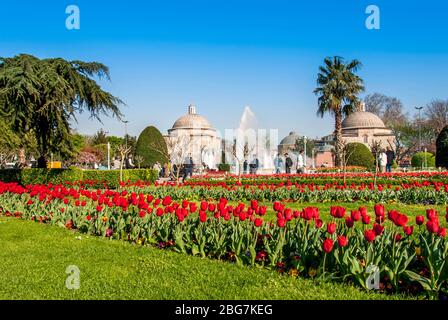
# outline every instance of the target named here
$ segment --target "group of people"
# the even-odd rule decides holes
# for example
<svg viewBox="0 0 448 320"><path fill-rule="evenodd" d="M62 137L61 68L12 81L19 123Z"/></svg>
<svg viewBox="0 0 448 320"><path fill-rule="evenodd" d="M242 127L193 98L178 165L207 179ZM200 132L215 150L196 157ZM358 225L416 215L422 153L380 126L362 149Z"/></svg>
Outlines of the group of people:
<svg viewBox="0 0 448 320"><path fill-rule="evenodd" d="M396 157L395 152L389 147L386 148L388 149L382 149L378 156L377 162L380 170L380 172L384 173L385 172L392 172L392 168Z"/></svg>
<svg viewBox="0 0 448 320"><path fill-rule="evenodd" d="M133 162L132 157L130 154L129 156L124 159L123 165L123 169L135 169L135 166ZM121 162L119 157L115 157L112 164L112 168L116 170L119 169L120 169ZM97 166L95 162L94 166L94 168L97 169L99 168L95 166Z"/></svg>
<svg viewBox="0 0 448 320"><path fill-rule="evenodd" d="M280 153L278 153L274 160L275 172L277 174L283 173L283 169L286 174L290 174L293 173L294 167L294 162L289 154L290 153L285 153L284 156L284 161L283 159ZM301 174L306 173L306 166L305 159L304 150L300 150L299 154L298 154L296 163L295 168L296 173Z"/></svg>
<svg viewBox="0 0 448 320"><path fill-rule="evenodd" d="M259 159L254 154L252 161L249 163L247 159L245 160L243 164L243 168L244 174L247 174L249 168L249 174L257 174L260 164Z"/></svg>
<svg viewBox="0 0 448 320"><path fill-rule="evenodd" d="M158 160L153 166L153 169L159 173L159 178L167 178L176 179L178 176L182 178L184 182L187 179L192 177L195 165L193 159L190 154L185 160L183 166L178 166L177 164L171 165L172 162L166 163L162 166Z"/></svg>

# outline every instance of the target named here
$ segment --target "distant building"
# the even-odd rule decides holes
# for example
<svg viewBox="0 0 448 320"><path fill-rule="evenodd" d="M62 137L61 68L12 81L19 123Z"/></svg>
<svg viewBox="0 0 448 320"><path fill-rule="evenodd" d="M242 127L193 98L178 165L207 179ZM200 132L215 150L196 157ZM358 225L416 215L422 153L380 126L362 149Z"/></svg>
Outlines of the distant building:
<svg viewBox="0 0 448 320"><path fill-rule="evenodd" d="M286 153L290 153L294 151L296 151L296 143L299 138L300 138L298 134L295 132L290 132L288 136L287 136L281 140L278 146L278 152L282 155Z"/></svg>
<svg viewBox="0 0 448 320"><path fill-rule="evenodd" d="M188 113L176 120L171 129L168 130L168 135L164 137L167 139L169 149L171 144L168 140L173 137L173 141L178 141L178 148L182 148L182 154L186 158L191 154L194 164L199 166L204 163L206 165L211 169L216 169L221 160L221 140L217 135L216 130L206 118L196 113L196 107L193 105L189 105L188 109ZM175 151L168 150L172 157L177 155Z"/></svg>
<svg viewBox="0 0 448 320"><path fill-rule="evenodd" d="M365 104L361 103L360 109L357 111L352 113L343 120L342 125L342 137L346 144L355 142L362 143L371 149L374 142L379 143L381 148L392 147L390 148L395 149L395 137L392 131L386 127L383 121L375 114L365 111Z"/></svg>

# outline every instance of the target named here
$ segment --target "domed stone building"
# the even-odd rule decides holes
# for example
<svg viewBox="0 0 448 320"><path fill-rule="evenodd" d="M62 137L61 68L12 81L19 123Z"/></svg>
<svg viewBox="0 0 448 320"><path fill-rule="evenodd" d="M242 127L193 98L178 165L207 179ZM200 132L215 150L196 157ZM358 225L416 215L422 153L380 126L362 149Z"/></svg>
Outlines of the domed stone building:
<svg viewBox="0 0 448 320"><path fill-rule="evenodd" d="M177 159L172 162L180 162L185 163L190 154L196 167L199 168L201 164L205 164L211 169L216 169L221 157L221 140L217 135L216 130L205 117L196 113L196 107L190 104L188 108L188 113L182 116L174 122L172 128L168 130L168 135L165 137L171 157L181 157L185 159Z"/></svg>
<svg viewBox="0 0 448 320"><path fill-rule="evenodd" d="M299 138L300 138L298 134L295 132L290 132L288 136L287 136L281 140L278 146L278 152L282 155L288 152L288 153L294 151L296 148L296 143Z"/></svg>
<svg viewBox="0 0 448 320"><path fill-rule="evenodd" d="M371 148L374 142L378 142L382 148L390 147L395 149L395 137L392 131L386 127L383 121L375 114L365 111L365 104L362 103L359 110L352 113L343 120L342 125L342 134L343 140L347 143L357 142L362 143Z"/></svg>

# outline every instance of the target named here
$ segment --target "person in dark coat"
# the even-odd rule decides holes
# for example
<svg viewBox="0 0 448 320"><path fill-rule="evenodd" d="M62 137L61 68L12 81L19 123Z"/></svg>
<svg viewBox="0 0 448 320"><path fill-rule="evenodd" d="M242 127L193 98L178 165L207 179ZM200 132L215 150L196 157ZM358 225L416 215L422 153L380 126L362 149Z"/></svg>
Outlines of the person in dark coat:
<svg viewBox="0 0 448 320"><path fill-rule="evenodd" d="M290 174L291 173L291 169L293 165L293 162L288 153L285 153L285 164L286 174Z"/></svg>
<svg viewBox="0 0 448 320"><path fill-rule="evenodd" d="M387 147L386 155L387 157L386 172L392 172L392 168L396 157L395 152L389 147Z"/></svg>

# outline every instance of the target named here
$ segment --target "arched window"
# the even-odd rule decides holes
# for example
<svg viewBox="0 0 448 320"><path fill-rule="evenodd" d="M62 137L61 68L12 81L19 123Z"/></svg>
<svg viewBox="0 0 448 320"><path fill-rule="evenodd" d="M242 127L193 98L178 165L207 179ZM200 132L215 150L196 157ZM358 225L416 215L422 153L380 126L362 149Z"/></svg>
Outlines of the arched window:
<svg viewBox="0 0 448 320"><path fill-rule="evenodd" d="M364 135L363 139L364 137L364 143L366 143L367 145L368 141L368 135Z"/></svg>

